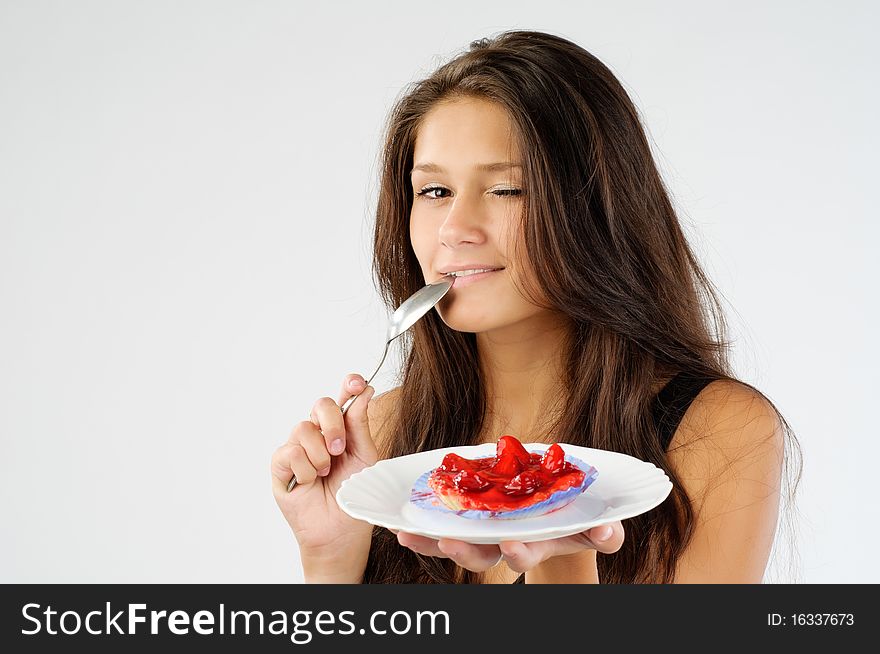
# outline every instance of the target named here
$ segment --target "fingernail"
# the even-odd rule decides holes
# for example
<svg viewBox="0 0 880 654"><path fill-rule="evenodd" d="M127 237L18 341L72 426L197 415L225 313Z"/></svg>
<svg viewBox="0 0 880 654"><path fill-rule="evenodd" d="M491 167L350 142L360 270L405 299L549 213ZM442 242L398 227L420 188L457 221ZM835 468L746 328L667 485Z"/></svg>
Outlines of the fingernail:
<svg viewBox="0 0 880 654"><path fill-rule="evenodd" d="M331 442L330 449L331 454L336 455L341 454L344 450L344 443L342 439L336 439Z"/></svg>
<svg viewBox="0 0 880 654"><path fill-rule="evenodd" d="M323 477L328 475L330 471L330 466L328 466L318 472L319 476Z"/></svg>
<svg viewBox="0 0 880 654"><path fill-rule="evenodd" d="M604 527L596 536L596 540L601 542L610 539L613 534L613 529L610 527Z"/></svg>
<svg viewBox="0 0 880 654"><path fill-rule="evenodd" d="M358 379L353 379L349 382L350 388L354 389L358 389L361 385L361 381Z"/></svg>

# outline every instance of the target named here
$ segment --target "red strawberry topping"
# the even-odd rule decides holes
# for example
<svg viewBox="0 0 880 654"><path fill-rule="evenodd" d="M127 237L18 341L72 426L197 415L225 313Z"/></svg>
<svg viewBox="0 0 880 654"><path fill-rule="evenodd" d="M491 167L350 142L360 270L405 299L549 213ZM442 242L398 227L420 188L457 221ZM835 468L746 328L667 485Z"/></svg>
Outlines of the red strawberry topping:
<svg viewBox="0 0 880 654"><path fill-rule="evenodd" d="M545 452L541 460L541 467L547 471L555 474L561 470L565 462L565 456L561 447L557 444L553 444Z"/></svg>
<svg viewBox="0 0 880 654"><path fill-rule="evenodd" d="M560 444L553 444L542 454L530 454L517 438L506 434L498 440L495 457L468 459L452 453L446 455L440 466L433 470L427 484L440 496L453 501L449 504L460 508L493 511L510 511L543 501L556 492L578 486L584 481L585 473L581 469L565 460L565 454Z"/></svg>

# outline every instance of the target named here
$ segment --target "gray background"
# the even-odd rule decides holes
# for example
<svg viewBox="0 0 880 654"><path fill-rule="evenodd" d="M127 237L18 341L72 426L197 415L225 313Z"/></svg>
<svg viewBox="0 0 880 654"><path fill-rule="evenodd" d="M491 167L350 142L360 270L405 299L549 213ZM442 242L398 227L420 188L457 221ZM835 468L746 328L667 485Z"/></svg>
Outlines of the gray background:
<svg viewBox="0 0 880 654"><path fill-rule="evenodd" d="M386 114L401 89L476 39L511 27L546 30L572 39L598 56L618 75L639 107L689 236L728 304L739 374L766 392L790 420L806 451L798 524L804 581L879 582L880 574L869 552L877 542L875 393L877 300L877 222L868 187L877 185L877 10L868 2L444 2L438 5L398 2L322 5L293 2L26 2L0 3L0 582L289 582L301 580L295 541L272 499L268 471L271 454L320 395L334 396L346 372L370 373L381 355L386 316L369 279L369 239L380 132ZM388 365L375 384L380 392L395 383Z"/></svg>

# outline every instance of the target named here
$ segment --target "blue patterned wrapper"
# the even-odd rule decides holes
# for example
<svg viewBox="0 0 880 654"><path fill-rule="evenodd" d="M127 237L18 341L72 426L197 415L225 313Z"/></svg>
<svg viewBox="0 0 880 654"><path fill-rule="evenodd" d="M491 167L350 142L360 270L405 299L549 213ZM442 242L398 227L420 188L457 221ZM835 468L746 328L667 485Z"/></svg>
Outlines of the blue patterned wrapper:
<svg viewBox="0 0 880 654"><path fill-rule="evenodd" d="M445 505L428 485L427 480L433 470L429 470L418 478L411 490L410 502L423 509L438 511L470 519L517 519L540 516L559 509L570 503L590 486L598 475L598 471L593 467L574 457L566 455L565 460L585 472L585 478L580 485L564 490L553 493L549 498L536 504L510 511L464 510L456 511Z"/></svg>

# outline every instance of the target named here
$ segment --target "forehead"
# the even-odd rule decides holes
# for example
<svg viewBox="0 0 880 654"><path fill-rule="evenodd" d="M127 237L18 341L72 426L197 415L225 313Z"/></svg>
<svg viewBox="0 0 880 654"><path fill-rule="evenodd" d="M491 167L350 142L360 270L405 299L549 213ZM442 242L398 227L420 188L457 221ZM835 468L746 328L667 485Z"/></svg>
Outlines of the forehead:
<svg viewBox="0 0 880 654"><path fill-rule="evenodd" d="M496 103L476 98L460 98L439 103L424 116L417 132L414 150L414 164L430 160L442 166L463 167L477 163L519 160L519 153L515 138L514 126L505 109Z"/></svg>

